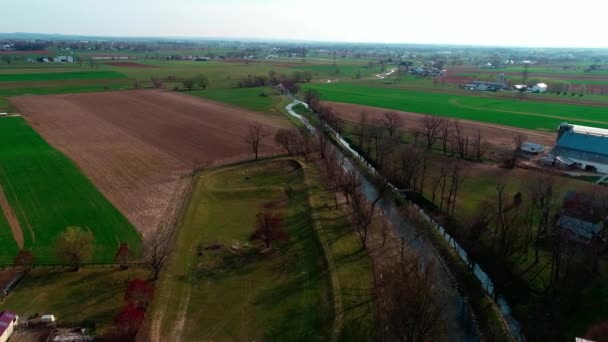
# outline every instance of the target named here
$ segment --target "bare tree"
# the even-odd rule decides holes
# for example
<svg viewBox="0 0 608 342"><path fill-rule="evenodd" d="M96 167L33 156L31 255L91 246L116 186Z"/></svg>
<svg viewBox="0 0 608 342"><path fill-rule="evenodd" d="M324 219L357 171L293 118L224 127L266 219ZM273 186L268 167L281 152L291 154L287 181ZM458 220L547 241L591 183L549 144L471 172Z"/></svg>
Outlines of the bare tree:
<svg viewBox="0 0 608 342"><path fill-rule="evenodd" d="M296 155L298 150L298 138L299 132L295 129L279 129L275 135L274 139L276 144L284 150L290 155ZM324 134L319 134L320 136Z"/></svg>
<svg viewBox="0 0 608 342"><path fill-rule="evenodd" d="M384 117L384 121L383 119L384 126L387 130L390 137L394 136L397 130L403 126L403 122L399 114L393 111L388 111L390 112L385 112Z"/></svg>
<svg viewBox="0 0 608 342"><path fill-rule="evenodd" d="M196 83L200 88L205 89L209 85L209 81L207 77L205 75L199 74L201 75L196 76L196 78L194 79Z"/></svg>
<svg viewBox="0 0 608 342"><path fill-rule="evenodd" d="M429 260L420 261L408 253L404 253L404 258L389 272L384 273L380 283L384 293L383 308L386 319L386 326L387 340L421 342L442 340L443 329L442 312L444 307L440 304L441 292L435 285L434 276L435 264Z"/></svg>
<svg viewBox="0 0 608 342"><path fill-rule="evenodd" d="M368 117L367 112L363 111L360 114L359 123L358 142L359 148L364 149L364 143L368 134L367 132L368 126Z"/></svg>
<svg viewBox="0 0 608 342"><path fill-rule="evenodd" d="M157 280L170 252L171 236L171 231L168 226L163 225L155 231L150 233L144 240L144 262L152 272L152 280Z"/></svg>
<svg viewBox="0 0 608 342"><path fill-rule="evenodd" d="M154 87L157 88L161 88L163 87L164 81L160 78L155 77L151 77L151 81Z"/></svg>
<svg viewBox="0 0 608 342"><path fill-rule="evenodd" d="M263 140L265 139L267 135L262 125L258 123L254 123L249 125L248 130L244 138L244 142L249 145L255 155L255 160L259 160L258 159L259 150Z"/></svg>
<svg viewBox="0 0 608 342"><path fill-rule="evenodd" d="M356 190L352 195L351 206L353 211L353 215L354 225L356 231L360 238L362 245L362 249L365 249L367 247L367 243L369 232L370 227L373 221L374 215L374 208L373 204L368 201L365 196L360 190Z"/></svg>
<svg viewBox="0 0 608 342"><path fill-rule="evenodd" d="M443 121L442 119L436 116L430 115L425 115L423 119L423 129L424 129L423 133L426 140L426 147L429 151L433 146L438 138L439 138Z"/></svg>
<svg viewBox="0 0 608 342"><path fill-rule="evenodd" d="M551 219L557 212L559 208L559 197L555 182L555 178L553 176L544 174L534 175L528 182L527 187L528 195L535 214L535 222L537 222L537 227L535 241L535 255L534 264L538 263L539 259L539 243L543 235L548 233Z"/></svg>
<svg viewBox="0 0 608 342"><path fill-rule="evenodd" d="M440 139L442 144L443 154L447 154L449 140L451 135L452 135L452 125L450 120L447 120L442 118L442 123L440 129Z"/></svg>
<svg viewBox="0 0 608 342"><path fill-rule="evenodd" d="M264 242L266 248L270 248L272 242L286 240L288 237L287 233L284 229L284 221L282 215L266 210L256 214L256 228L250 239L253 240L260 240Z"/></svg>
<svg viewBox="0 0 608 342"><path fill-rule="evenodd" d="M453 130L454 142L456 147L455 149L461 158L466 158L466 138L464 135L464 130L460 121L453 121L452 128L453 126Z"/></svg>
<svg viewBox="0 0 608 342"><path fill-rule="evenodd" d="M78 227L68 227L57 239L55 243L55 250L58 257L72 265L74 271L78 271L81 263L92 256L94 248L94 236Z"/></svg>

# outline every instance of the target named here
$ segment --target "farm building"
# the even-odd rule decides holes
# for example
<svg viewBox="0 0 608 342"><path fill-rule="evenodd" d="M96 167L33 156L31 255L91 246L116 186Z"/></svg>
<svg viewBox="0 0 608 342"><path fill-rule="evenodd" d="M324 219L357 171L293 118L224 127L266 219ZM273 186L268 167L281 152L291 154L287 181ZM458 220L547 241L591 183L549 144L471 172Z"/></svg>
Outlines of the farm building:
<svg viewBox="0 0 608 342"><path fill-rule="evenodd" d="M569 240L576 241L585 244L589 244L594 238L598 238L603 230L603 227L601 223L594 223L564 214L559 217L556 226L561 230L561 234Z"/></svg>
<svg viewBox="0 0 608 342"><path fill-rule="evenodd" d="M505 84L503 83L497 82L476 81L467 84L463 87L468 90L487 91L495 91L500 90L505 88Z"/></svg>
<svg viewBox="0 0 608 342"><path fill-rule="evenodd" d="M603 218L603 202L586 194L573 191L569 191L564 195L563 206L559 218L555 224L560 230L562 235L569 240L585 244L589 244L594 240L603 240L604 227L602 222Z"/></svg>
<svg viewBox="0 0 608 342"><path fill-rule="evenodd" d="M557 143L551 153L554 158L560 157L566 160L573 161L578 168L588 171L608 174L608 130L598 128L562 123L558 128Z"/></svg>
<svg viewBox="0 0 608 342"><path fill-rule="evenodd" d="M521 148L520 146L521 151L533 154L538 154L544 152L545 150L544 146L539 144L527 141L522 143Z"/></svg>
<svg viewBox="0 0 608 342"><path fill-rule="evenodd" d="M532 91L538 93L545 93L547 90L548 86L544 83L538 83L532 87Z"/></svg>
<svg viewBox="0 0 608 342"><path fill-rule="evenodd" d="M8 341L14 330L18 320L18 316L14 313L9 311L5 311L0 314L0 342L4 342Z"/></svg>

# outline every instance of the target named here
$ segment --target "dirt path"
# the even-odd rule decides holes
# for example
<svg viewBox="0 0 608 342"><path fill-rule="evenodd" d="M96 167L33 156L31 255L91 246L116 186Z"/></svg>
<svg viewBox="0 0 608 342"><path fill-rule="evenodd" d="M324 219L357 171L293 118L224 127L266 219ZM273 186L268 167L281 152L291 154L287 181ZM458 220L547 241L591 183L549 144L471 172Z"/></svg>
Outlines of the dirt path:
<svg viewBox="0 0 608 342"><path fill-rule="evenodd" d="M12 232L14 238L20 250L24 248L24 239L23 232L21 228L20 224L13 211L6 197L2 186L0 186L0 206L8 222Z"/></svg>

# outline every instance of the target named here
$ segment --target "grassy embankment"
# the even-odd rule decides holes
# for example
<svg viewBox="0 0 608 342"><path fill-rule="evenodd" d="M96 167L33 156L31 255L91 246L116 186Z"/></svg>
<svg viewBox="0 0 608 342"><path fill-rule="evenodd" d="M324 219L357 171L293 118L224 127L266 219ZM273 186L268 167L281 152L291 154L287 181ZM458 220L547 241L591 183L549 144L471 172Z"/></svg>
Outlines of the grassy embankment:
<svg viewBox="0 0 608 342"><path fill-rule="evenodd" d="M311 209L308 200L309 193L304 178L304 171L297 162L286 160L271 160L206 171L198 177L192 197L179 226L174 249L182 252L173 254L157 288L157 297L151 312L153 333L163 336L181 336L186 339L230 339L237 338L283 340L327 340L331 334L334 320L332 287L323 252L323 244L313 226L313 211L318 211L316 199ZM288 242L274 244L275 251L269 255L261 254L256 244L249 241L255 222L255 214L268 202L285 217L285 225L290 237ZM371 276L367 258L336 263L341 284L354 285ZM351 253L358 246L347 236L335 239L330 246L338 253ZM197 254L196 247L223 244L222 250L204 251L202 255ZM230 247L237 243L250 246L235 251ZM343 326L351 327L346 313ZM319 188L314 188L312 196L319 196ZM333 225L332 217L320 215ZM154 321L161 322L156 330Z"/></svg>

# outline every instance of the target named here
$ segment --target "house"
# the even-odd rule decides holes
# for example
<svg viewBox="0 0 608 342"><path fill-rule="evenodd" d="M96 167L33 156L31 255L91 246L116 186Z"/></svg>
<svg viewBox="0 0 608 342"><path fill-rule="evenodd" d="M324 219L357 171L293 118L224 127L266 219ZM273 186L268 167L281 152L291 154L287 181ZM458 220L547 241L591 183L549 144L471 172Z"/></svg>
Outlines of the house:
<svg viewBox="0 0 608 342"><path fill-rule="evenodd" d="M518 84L517 85L513 85L513 90L524 92L527 91L528 87L526 85Z"/></svg>
<svg viewBox="0 0 608 342"><path fill-rule="evenodd" d="M463 87L468 90L487 91L497 91L505 88L505 83L495 82L479 81L475 81L467 84Z"/></svg>
<svg viewBox="0 0 608 342"><path fill-rule="evenodd" d="M0 315L0 342L5 342L9 339L13 332L18 321L18 317L15 313L8 311L3 311Z"/></svg>
<svg viewBox="0 0 608 342"><path fill-rule="evenodd" d="M543 93L547 92L547 90L548 86L544 83L538 83L532 87L532 91L536 93Z"/></svg>
<svg viewBox="0 0 608 342"><path fill-rule="evenodd" d="M540 162L544 166L549 166L554 167L565 170L569 170L575 168L577 163L573 161L566 157L558 156L552 155L554 154L550 154L540 160Z"/></svg>
<svg viewBox="0 0 608 342"><path fill-rule="evenodd" d="M73 63L74 61L74 60L73 56L57 56L59 57L55 57L54 60L55 63Z"/></svg>
<svg viewBox="0 0 608 342"><path fill-rule="evenodd" d="M602 217L604 214L603 202L586 194L573 191L568 191L564 197L562 210L555 226L560 229L560 233L569 240L578 242L584 244L589 244L593 240L604 240L604 229L603 222L606 218Z"/></svg>
<svg viewBox="0 0 608 342"><path fill-rule="evenodd" d="M533 154L538 154L544 152L545 150L544 146L543 146L539 144L527 141L523 142L520 148L521 151Z"/></svg>
<svg viewBox="0 0 608 342"><path fill-rule="evenodd" d="M567 123L563 123L558 127L557 142L551 153L556 157L563 157L576 163L577 168L588 171L608 174L608 129L604 129L577 125L572 125Z"/></svg>

